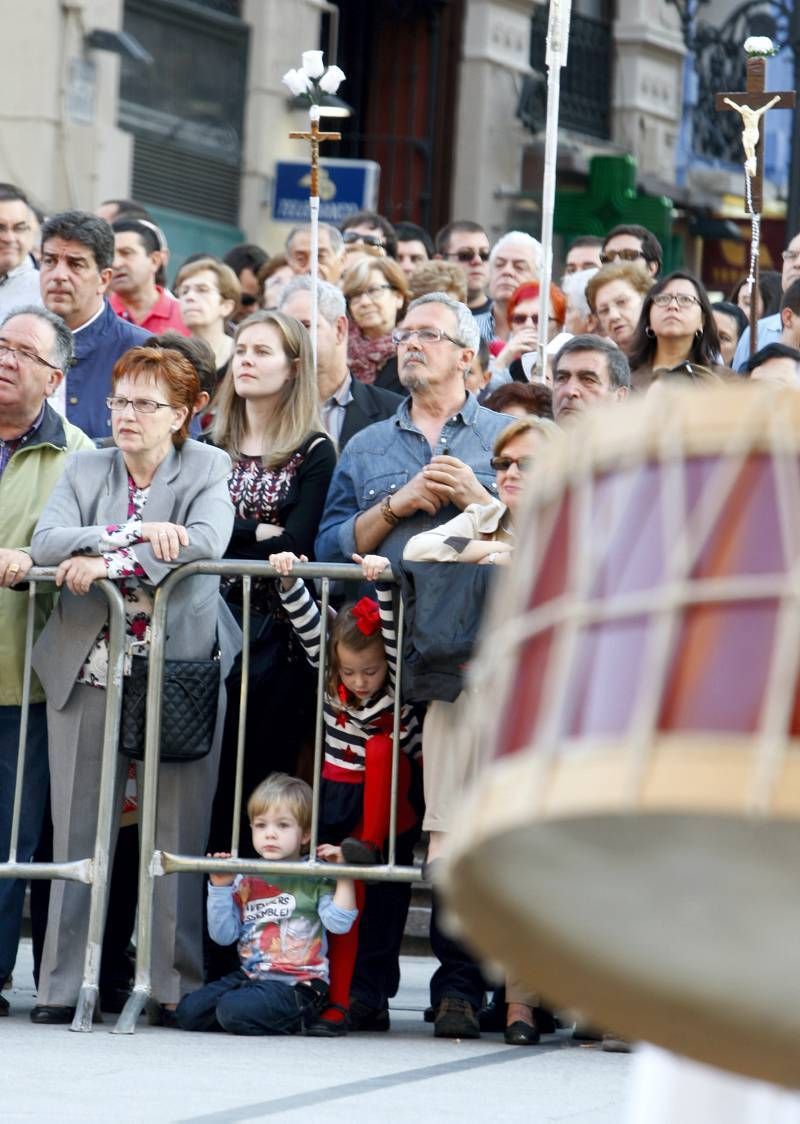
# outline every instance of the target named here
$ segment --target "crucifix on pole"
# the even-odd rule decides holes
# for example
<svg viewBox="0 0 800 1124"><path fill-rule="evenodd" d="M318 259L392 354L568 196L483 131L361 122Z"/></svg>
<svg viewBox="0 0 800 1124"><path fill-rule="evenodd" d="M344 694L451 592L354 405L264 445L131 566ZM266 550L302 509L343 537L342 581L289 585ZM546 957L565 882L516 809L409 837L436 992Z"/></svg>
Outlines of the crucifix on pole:
<svg viewBox="0 0 800 1124"><path fill-rule="evenodd" d="M302 139L310 142L311 154L310 187L311 250L310 257L311 292L311 314L310 333L314 366L315 372L317 365L318 281L319 227L319 142L342 139L340 132L322 132L319 127L320 115L319 105L313 104L309 108L310 130L304 132L294 131L289 133L290 139Z"/></svg>
<svg viewBox="0 0 800 1124"><path fill-rule="evenodd" d="M725 92L716 94L715 105L718 111L734 110L741 115L743 126L742 139L745 155L745 196L747 211L751 217L751 239L750 266L747 280L750 294L750 355L757 351L757 302L755 298L759 269L760 223L763 206L763 170L764 148L763 130L758 129L760 120L772 108L791 109L795 103L795 91L765 92L766 59L761 55L751 55L747 59L746 91L742 92ZM768 54L773 53L772 43L767 39ZM746 51L753 40L745 44Z"/></svg>

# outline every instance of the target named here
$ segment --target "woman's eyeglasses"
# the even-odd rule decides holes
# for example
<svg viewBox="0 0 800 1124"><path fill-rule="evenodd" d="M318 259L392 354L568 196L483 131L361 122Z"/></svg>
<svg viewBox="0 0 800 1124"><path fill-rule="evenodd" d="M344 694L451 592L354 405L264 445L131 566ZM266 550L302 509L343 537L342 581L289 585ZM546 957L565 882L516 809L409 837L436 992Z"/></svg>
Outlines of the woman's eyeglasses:
<svg viewBox="0 0 800 1124"><path fill-rule="evenodd" d="M134 399L130 399L120 396L110 396L106 398L106 406L113 412L123 412L129 404L136 413L147 414L155 414L159 408L173 408L171 404L167 403L161 403L154 400L141 398Z"/></svg>
<svg viewBox="0 0 800 1124"><path fill-rule="evenodd" d="M350 304L362 297L366 296L373 301L380 299L383 293L392 289L390 284L372 286L348 297Z"/></svg>
<svg viewBox="0 0 800 1124"><path fill-rule="evenodd" d="M509 470L512 465L516 465L518 469L522 474L529 469L533 464L534 458L530 456L517 458L499 456L491 459L490 464L493 471L498 472L504 472Z"/></svg>
<svg viewBox="0 0 800 1124"><path fill-rule="evenodd" d="M680 293L660 293L652 298L652 303L658 307L663 308L669 307L674 300L678 307L685 310L691 307L695 304L700 305L700 301L696 296Z"/></svg>

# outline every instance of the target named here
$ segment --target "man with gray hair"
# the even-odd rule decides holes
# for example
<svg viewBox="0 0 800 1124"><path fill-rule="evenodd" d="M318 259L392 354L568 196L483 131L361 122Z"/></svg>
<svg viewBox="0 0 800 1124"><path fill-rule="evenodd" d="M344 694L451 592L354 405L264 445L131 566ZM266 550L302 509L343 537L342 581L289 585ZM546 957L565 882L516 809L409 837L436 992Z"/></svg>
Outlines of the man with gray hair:
<svg viewBox="0 0 800 1124"><path fill-rule="evenodd" d="M392 333L398 350L399 379L410 395L394 416L354 436L334 470L316 544L316 557L321 561L351 561L354 553L380 552L395 562L400 560L406 541L417 533L446 521L473 502L487 502L497 495L490 459L494 439L509 419L485 409L466 391L464 379L480 343L478 330L469 308L443 293L429 293L412 302L401 325Z"/></svg>
<svg viewBox="0 0 800 1124"><path fill-rule="evenodd" d="M627 357L612 341L593 335L575 335L560 348L553 360L553 412L556 423L562 426L579 416L586 410L602 402L623 402L630 392L631 376Z"/></svg>
<svg viewBox="0 0 800 1124"><path fill-rule="evenodd" d="M402 400L401 396L385 389L353 379L347 363L348 327L345 299L340 289L324 281L318 280L317 355L317 379L323 420L328 433L337 442L340 452L355 434L367 426L392 416ZM311 325L311 275L297 276L283 288L279 307L280 311L297 319L309 330Z"/></svg>
<svg viewBox="0 0 800 1124"><path fill-rule="evenodd" d="M339 281L345 265L345 251L342 233L335 227L322 221L319 225L318 248L318 276L334 285ZM287 261L293 272L300 275L309 273L311 258L311 224L305 224L293 227L287 237L285 245Z"/></svg>
<svg viewBox="0 0 800 1124"><path fill-rule="evenodd" d="M26 549L39 516L62 471L68 452L93 447L91 440L54 410L48 401L64 377L73 359L72 334L59 317L41 306L27 305L11 310L0 323L0 863L8 860L20 728L27 600L11 588L25 579L33 561ZM26 762L16 861L30 862L39 839L49 784L45 706L41 688L34 676L29 715ZM0 879L0 989L13 970L20 930L25 884L23 880ZM40 630L54 605L54 594L36 598L36 630ZM0 1016L9 1014L9 1003L0 995Z"/></svg>
<svg viewBox="0 0 800 1124"><path fill-rule="evenodd" d="M542 250L540 242L528 234L520 231L510 231L502 236L491 249L489 261L489 295L492 301L494 336L506 340L511 331L506 314L508 300L519 285L526 281L539 280L542 262Z"/></svg>
<svg viewBox="0 0 800 1124"><path fill-rule="evenodd" d="M393 335L397 347L399 378L409 394L392 417L364 429L350 440L334 471L315 546L318 561L351 562L354 554L381 553L397 564L410 537L449 520L472 503L486 503L497 497L495 478L490 462L495 439L512 419L481 407L465 386L465 377L479 345L479 330L468 307L439 291L415 299ZM431 982L431 1002L438 1012L435 1034L445 1037L478 1037L477 1013L485 986L477 964L439 929L434 908L431 924L431 944L441 964ZM368 895L366 918L395 909L396 920L380 951L369 956L369 971L355 971L351 996L350 1029L388 1029L388 999L396 992L397 960L408 903L408 892L373 910Z"/></svg>

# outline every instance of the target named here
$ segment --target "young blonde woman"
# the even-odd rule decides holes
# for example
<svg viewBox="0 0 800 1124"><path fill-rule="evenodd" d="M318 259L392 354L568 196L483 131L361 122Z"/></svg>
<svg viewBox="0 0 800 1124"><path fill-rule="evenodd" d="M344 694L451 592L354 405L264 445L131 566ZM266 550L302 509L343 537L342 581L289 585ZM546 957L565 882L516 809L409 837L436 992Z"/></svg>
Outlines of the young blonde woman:
<svg viewBox="0 0 800 1124"><path fill-rule="evenodd" d="M231 365L215 399L214 443L230 454L233 464L228 486L235 510L234 528L226 558L267 561L270 555L286 550L312 558L314 541L337 454L321 420L309 335L296 319L275 311L260 311L241 322L236 331ZM244 792L250 791L271 771L295 772L298 755L313 722L315 682L283 610L272 579L254 579L252 590L252 627L250 647L249 705L246 735ZM232 705L226 729L212 835L216 849L229 847L241 667L237 665L227 683ZM241 611L241 587L238 579L231 579L225 592L235 614Z"/></svg>

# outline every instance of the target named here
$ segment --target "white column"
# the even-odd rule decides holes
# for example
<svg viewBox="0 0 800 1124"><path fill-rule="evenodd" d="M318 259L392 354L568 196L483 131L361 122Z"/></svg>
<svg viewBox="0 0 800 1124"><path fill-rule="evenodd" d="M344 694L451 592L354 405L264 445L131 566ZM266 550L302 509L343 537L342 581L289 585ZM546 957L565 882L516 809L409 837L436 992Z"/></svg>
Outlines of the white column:
<svg viewBox="0 0 800 1124"><path fill-rule="evenodd" d="M296 113L288 109L289 92L280 79L287 70L300 66L302 51L318 47L321 10L314 0L245 0L243 17L250 25L250 50L246 101L244 150L240 220L247 238L275 253L282 251L285 238L290 228L284 223L273 223L271 219L271 192L275 161L309 159L308 142L289 140L289 131L308 128L308 112ZM346 82L340 92L347 99ZM341 131L348 128L346 120Z"/></svg>
<svg viewBox="0 0 800 1124"><path fill-rule="evenodd" d="M467 0L459 82L452 212L453 219L472 219L484 225L492 238L506 229L507 204L502 197L503 191L518 191L521 180L522 149L531 136L515 117L523 78L532 72L529 65L531 22L536 0Z"/></svg>

